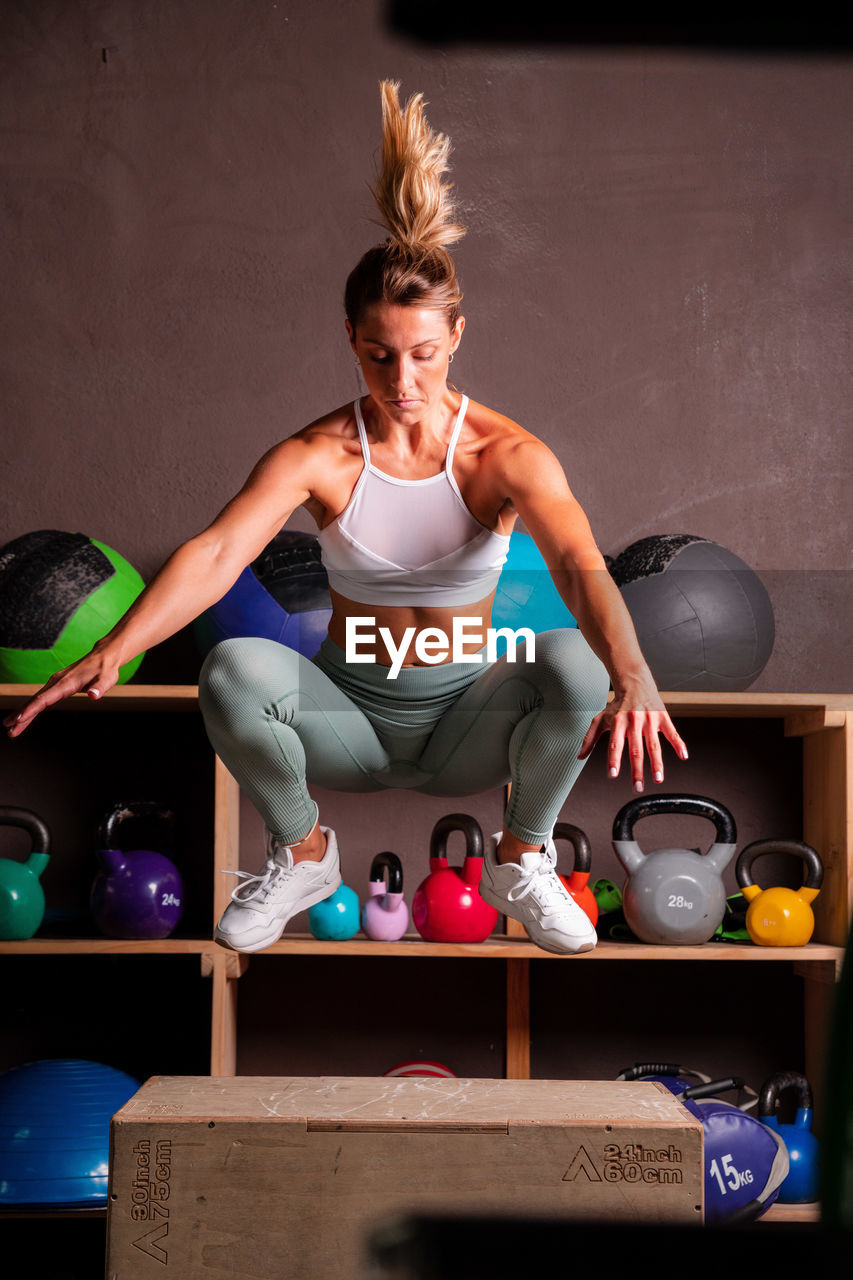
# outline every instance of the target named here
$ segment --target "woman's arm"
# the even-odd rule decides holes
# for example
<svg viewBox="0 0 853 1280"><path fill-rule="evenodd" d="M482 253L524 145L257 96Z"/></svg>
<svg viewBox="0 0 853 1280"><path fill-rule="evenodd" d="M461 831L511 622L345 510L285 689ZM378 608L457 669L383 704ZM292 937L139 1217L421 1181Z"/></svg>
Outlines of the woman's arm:
<svg viewBox="0 0 853 1280"><path fill-rule="evenodd" d="M179 547L110 632L97 642L89 653L64 670L56 673L23 708L3 721L11 738L20 735L40 712L74 693L83 692L97 699L117 682L121 665L174 634L220 598L286 522L292 511L309 497L312 460L308 444L297 436L272 449L254 468L246 483L209 527Z"/></svg>
<svg viewBox="0 0 853 1280"><path fill-rule="evenodd" d="M647 752L655 781L663 782L664 770L659 738L662 732L681 759L687 759L687 749L669 717L641 651L630 614L596 544L587 517L571 491L562 468L548 447L528 436L510 447L502 465L509 497L542 554L560 595L577 621L579 629L610 675L614 696L602 713L595 717L581 747L579 758L586 758L601 735L610 732L608 766L611 777L617 776L626 743L635 790L643 790L644 748Z"/></svg>

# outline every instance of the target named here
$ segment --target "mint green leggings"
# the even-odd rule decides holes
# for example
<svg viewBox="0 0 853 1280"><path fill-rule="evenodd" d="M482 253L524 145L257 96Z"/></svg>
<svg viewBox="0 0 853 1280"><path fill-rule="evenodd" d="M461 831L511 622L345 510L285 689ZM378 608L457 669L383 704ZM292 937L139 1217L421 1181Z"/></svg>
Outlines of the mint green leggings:
<svg viewBox="0 0 853 1280"><path fill-rule="evenodd" d="M271 832L285 843L297 842L312 829L318 811L308 792L309 783L340 792L372 792L397 787L440 796L468 796L512 782L506 823L511 833L528 843L545 842L584 763L576 757L592 718L605 707L609 686L606 670L577 629L562 629L537 634L535 661L501 659L490 664L456 663L402 668L396 680L387 679L388 668L373 664L347 664L344 651L327 638L313 661L274 641L242 637L221 642L209 653L199 677L200 705L212 746L253 802Z"/></svg>

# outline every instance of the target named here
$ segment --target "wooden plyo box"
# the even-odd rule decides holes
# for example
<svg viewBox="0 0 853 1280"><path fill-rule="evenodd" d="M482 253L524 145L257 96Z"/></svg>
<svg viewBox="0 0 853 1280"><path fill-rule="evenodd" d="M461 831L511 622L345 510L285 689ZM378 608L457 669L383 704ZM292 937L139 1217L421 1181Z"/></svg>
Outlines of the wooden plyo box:
<svg viewBox="0 0 853 1280"><path fill-rule="evenodd" d="M369 1232L400 1213L504 1214L645 1222L701 1223L703 1199L703 1127L662 1085L652 1082L598 1082L408 1077L348 1078L158 1077L148 1081L112 1120L106 1276L120 1280L174 1275L182 1280L355 1278L362 1275Z"/></svg>

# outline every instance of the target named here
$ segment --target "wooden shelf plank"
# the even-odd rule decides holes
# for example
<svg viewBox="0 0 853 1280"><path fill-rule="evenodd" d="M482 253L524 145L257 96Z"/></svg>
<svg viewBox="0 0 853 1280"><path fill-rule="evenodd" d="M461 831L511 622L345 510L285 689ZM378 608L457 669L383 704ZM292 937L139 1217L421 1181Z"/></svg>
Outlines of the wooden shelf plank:
<svg viewBox="0 0 853 1280"><path fill-rule="evenodd" d="M776 1202L754 1225L759 1226L765 1222L804 1222L819 1223L821 1219L820 1206L819 1202L813 1202L798 1204L780 1204Z"/></svg>
<svg viewBox="0 0 853 1280"><path fill-rule="evenodd" d="M346 941L321 941L308 934L292 934L246 960L268 956L319 955L400 958L430 957L513 960L536 959L555 961L568 960L632 962L651 961L677 962L688 960L715 962L787 962L799 965L840 964L844 955L844 948L820 944L792 948L710 943L692 946L651 946L639 943L601 942L595 950L578 956L559 956L545 951L526 939L496 935L481 943L428 943L414 933L394 942L375 941L360 934ZM210 938L170 938L158 940L132 940L101 938L36 938L17 941L0 941L0 955L153 954L238 955L222 948Z"/></svg>
<svg viewBox="0 0 853 1280"><path fill-rule="evenodd" d="M853 709L853 694L761 692L744 691L737 693L723 693L663 692L661 696L671 714L707 717L784 717L824 710L837 714Z"/></svg>
<svg viewBox="0 0 853 1280"><path fill-rule="evenodd" d="M663 692L662 697L671 712L687 716L781 717L824 710L835 713L853 709L853 694L819 693L752 692L748 690L734 693L702 692ZM164 704L173 704L175 709L196 709L198 700L197 686L185 684L141 684L129 683L112 688L101 700L93 701L80 693L60 705L64 708L80 709L87 707L110 706L114 709L162 709ZM9 706L24 702L37 693L41 686L33 684L0 683L0 701Z"/></svg>
<svg viewBox="0 0 853 1280"><path fill-rule="evenodd" d="M198 690L196 685L142 685L127 684L113 687L102 698L94 700L83 694L76 694L50 710L64 710L80 711L88 709L105 708L112 710L179 710L198 711ZM0 706L12 707L22 704L38 692L42 685L0 683Z"/></svg>
<svg viewBox="0 0 853 1280"><path fill-rule="evenodd" d="M423 941L418 935L408 935L396 942L377 942L359 935L346 941L320 941L307 934L292 934L257 955L302 955L469 958L474 959L538 959L550 961L682 961L686 960L809 963L841 962L844 948L812 943L802 948L763 947L746 945L708 943L700 946L649 946L637 943L601 942L593 951L570 957L553 955L525 939L494 936L481 943L432 943Z"/></svg>
<svg viewBox="0 0 853 1280"><path fill-rule="evenodd" d="M173 938L154 940L135 940L103 938L42 938L36 937L24 940L0 941L0 955L17 954L23 955L126 954L188 954L199 955L219 948L211 939Z"/></svg>

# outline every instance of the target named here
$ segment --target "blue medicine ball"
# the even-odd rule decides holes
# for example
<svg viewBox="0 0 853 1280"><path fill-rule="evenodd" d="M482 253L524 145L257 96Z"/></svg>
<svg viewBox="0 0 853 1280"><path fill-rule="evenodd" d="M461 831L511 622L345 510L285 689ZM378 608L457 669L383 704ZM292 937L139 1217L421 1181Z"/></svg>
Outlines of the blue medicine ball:
<svg viewBox="0 0 853 1280"><path fill-rule="evenodd" d="M788 1173L789 1163L786 1147L780 1135L740 1109L718 1100L699 1101L681 1099L685 1107L702 1121L704 1132L704 1214L706 1223L749 1221L762 1216L778 1197L780 1188Z"/></svg>
<svg viewBox="0 0 853 1280"><path fill-rule="evenodd" d="M217 602L195 620L194 631L197 643L204 657L221 640L238 637L262 637L284 644L310 658L316 654L326 634L332 611L326 572L321 562L319 541L313 534L282 530L265 548L259 557L243 571L232 588Z"/></svg>

